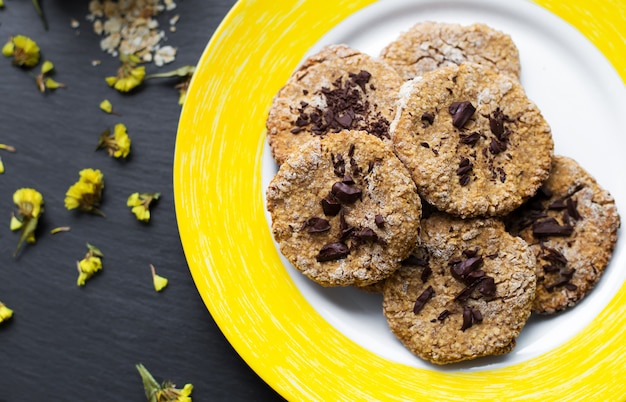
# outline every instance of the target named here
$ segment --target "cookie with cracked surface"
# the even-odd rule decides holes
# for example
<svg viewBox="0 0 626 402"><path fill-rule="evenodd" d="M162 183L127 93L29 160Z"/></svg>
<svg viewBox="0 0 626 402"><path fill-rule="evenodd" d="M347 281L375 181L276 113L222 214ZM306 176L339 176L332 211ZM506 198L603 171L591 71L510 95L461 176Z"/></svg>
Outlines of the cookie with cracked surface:
<svg viewBox="0 0 626 402"><path fill-rule="evenodd" d="M344 129L361 130L387 141L389 140L389 126L396 113L396 104L397 96L402 80L395 70L381 61L350 47L343 45L330 45L304 61L275 96L266 121L268 140L274 159L280 164L308 140L332 134Z"/></svg>
<svg viewBox="0 0 626 402"><path fill-rule="evenodd" d="M458 24L438 22L422 22L416 24L407 31L400 34L398 38L389 44L381 51L380 56L383 60L396 69L402 77L406 80L416 77L440 67L467 62L473 62L504 73L514 78L519 79L521 69L518 49L509 35L480 23L465 26Z"/></svg>
<svg viewBox="0 0 626 402"><path fill-rule="evenodd" d="M536 258L536 273L538 280L536 296L533 305L533 311L542 314L551 314L576 305L585 295L589 293L600 278L608 264L617 241L620 219L613 197L597 183L595 179L573 159L562 156L555 156L551 173L537 195L509 216L506 220L508 229L528 242Z"/></svg>
<svg viewBox="0 0 626 402"><path fill-rule="evenodd" d="M437 69L407 82L401 88L398 116L392 124L392 139L396 153L409 169L422 197L439 210L465 218L480 216L503 216L515 209L534 194L549 174L553 153L553 141L550 127L535 104L528 99L520 83L511 78L475 64L467 63Z"/></svg>
<svg viewBox="0 0 626 402"><path fill-rule="evenodd" d="M533 255L524 241L507 233L501 220L493 218L460 219L447 214L436 213L422 220L420 238L421 257L410 264L406 264L385 281L383 292L383 310L391 330L408 349L421 358L436 364L448 364L490 355L508 354L514 347L516 339L530 315L536 284Z"/></svg>
<svg viewBox="0 0 626 402"><path fill-rule="evenodd" d="M281 253L299 270L311 279L324 286L365 286L382 280L392 274L415 247L421 214L421 204L416 188L407 170L389 147L377 138L360 131L347 130L307 143L299 152L292 155L282 164L267 188L267 208L271 215L273 236L279 245Z"/></svg>

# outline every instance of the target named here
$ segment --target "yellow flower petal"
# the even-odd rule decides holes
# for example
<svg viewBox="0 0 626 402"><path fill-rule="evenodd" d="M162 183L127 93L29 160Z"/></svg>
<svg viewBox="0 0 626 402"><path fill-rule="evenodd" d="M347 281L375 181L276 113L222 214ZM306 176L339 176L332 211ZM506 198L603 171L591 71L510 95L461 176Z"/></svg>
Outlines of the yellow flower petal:
<svg viewBox="0 0 626 402"><path fill-rule="evenodd" d="M15 46L13 42L14 41L9 41L3 46L2 50L2 54L7 57L10 57L14 55L14 52Z"/></svg>
<svg viewBox="0 0 626 402"><path fill-rule="evenodd" d="M127 130L124 124L119 123L115 125L114 130L114 140L116 147L114 153L114 157L118 158L123 157L127 157L130 151L131 141L127 133Z"/></svg>
<svg viewBox="0 0 626 402"><path fill-rule="evenodd" d="M9 319L13 316L13 310L12 310L2 303L0 303L0 323Z"/></svg>
<svg viewBox="0 0 626 402"><path fill-rule="evenodd" d="M98 169L87 168L79 171L80 181L88 183L92 183L98 185L103 184L103 176L102 172Z"/></svg>
<svg viewBox="0 0 626 402"><path fill-rule="evenodd" d="M12 215L10 223L10 230L14 231L18 230L23 227L23 222L13 215Z"/></svg>
<svg viewBox="0 0 626 402"><path fill-rule="evenodd" d="M159 275L155 275L153 278L153 284L156 291L159 292L163 290L168 284L168 279L165 278Z"/></svg>
<svg viewBox="0 0 626 402"><path fill-rule="evenodd" d="M110 101L106 99L105 99L99 104L100 109L107 113L112 113L113 109L112 105Z"/></svg>
<svg viewBox="0 0 626 402"><path fill-rule="evenodd" d="M150 212L148 208L147 208L143 205L140 205L133 207L131 211L135 214L136 218L140 221L147 222L150 220Z"/></svg>
<svg viewBox="0 0 626 402"><path fill-rule="evenodd" d="M154 289L158 292L162 291L168 284L168 279L157 274L154 265L150 264L150 267L153 279L153 283Z"/></svg>
<svg viewBox="0 0 626 402"><path fill-rule="evenodd" d="M141 205L141 201L139 198L139 193L137 192L135 192L128 197L127 204L129 207Z"/></svg>
<svg viewBox="0 0 626 402"><path fill-rule="evenodd" d="M44 62L41 67L41 71L43 74L47 74L48 73L54 69L54 66L52 62L48 60L44 61Z"/></svg>
<svg viewBox="0 0 626 402"><path fill-rule="evenodd" d="M65 84L58 82L49 77L48 76L45 80L45 87L48 89L54 89L61 88L65 87Z"/></svg>
<svg viewBox="0 0 626 402"><path fill-rule="evenodd" d="M113 76L108 76L110 77L106 77L105 80L109 86L113 87L116 83L117 81L117 77Z"/></svg>
<svg viewBox="0 0 626 402"><path fill-rule="evenodd" d="M3 174L5 171L4 165L2 160L0 157L0 174Z"/></svg>

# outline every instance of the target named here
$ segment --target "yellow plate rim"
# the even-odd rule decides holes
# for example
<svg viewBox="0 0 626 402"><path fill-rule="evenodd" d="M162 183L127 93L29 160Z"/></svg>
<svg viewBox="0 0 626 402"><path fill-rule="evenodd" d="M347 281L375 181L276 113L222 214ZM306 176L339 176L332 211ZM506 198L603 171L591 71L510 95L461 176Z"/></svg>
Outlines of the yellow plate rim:
<svg viewBox="0 0 626 402"><path fill-rule="evenodd" d="M325 321L303 297L284 270L265 220L261 178L261 160L265 138L262 134L266 112L272 98L311 46L325 33L344 18L370 4L372 0L326 0L294 2L283 0L275 2L241 1L236 4L213 35L200 60L180 118L174 164L174 195L180 235L190 270L203 301L234 348L263 379L289 400L490 400L507 399L577 400L581 397L593 395L598 400L612 400L626 394L625 373L626 342L621 334L626 325L626 284L591 324L565 344L537 358L501 369L458 373L419 369L388 361L357 345ZM599 48L626 82L625 38L620 32L626 9L618 0L605 1L602 7L594 7L584 0L568 1L542 0L537 3L572 24ZM257 81L258 72L268 70L273 73Z"/></svg>

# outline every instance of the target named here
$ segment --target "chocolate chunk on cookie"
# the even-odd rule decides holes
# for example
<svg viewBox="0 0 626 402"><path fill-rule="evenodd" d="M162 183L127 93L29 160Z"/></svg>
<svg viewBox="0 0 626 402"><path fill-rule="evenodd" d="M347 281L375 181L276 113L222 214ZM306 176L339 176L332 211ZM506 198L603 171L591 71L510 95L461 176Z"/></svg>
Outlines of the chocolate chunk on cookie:
<svg viewBox="0 0 626 402"><path fill-rule="evenodd" d="M510 36L483 24L464 25L438 22L422 22L415 25L401 35L382 50L380 56L383 60L396 69L402 77L406 80L416 77L440 67L467 62L472 62L506 74L516 79L520 77L520 63L518 50Z"/></svg>
<svg viewBox="0 0 626 402"><path fill-rule="evenodd" d="M549 174L553 152L553 141L550 128L535 104L528 99L520 83L516 80L475 64L465 64L443 67L406 82L401 88L398 117L392 124L392 139L396 153L409 169L422 197L438 209L461 217L492 216L503 216L515 209L534 194Z"/></svg>
<svg viewBox="0 0 626 402"><path fill-rule="evenodd" d="M273 234L283 255L299 270L311 279L325 286L367 285L383 280L394 272L415 247L421 214L421 204L415 185L405 167L393 153L390 145L386 145L379 139L363 132L346 130L308 143L298 152L290 156L280 167L267 189L267 209L271 213Z"/></svg>
<svg viewBox="0 0 626 402"><path fill-rule="evenodd" d="M403 266L384 282L383 297L383 309L391 330L408 349L421 358L436 364L453 363L489 355L509 353L515 345L515 340L524 326L530 314L536 286L533 255L524 241L507 233L502 222L494 218L462 220L443 213L436 213L422 220L420 236L421 241L413 255L420 256Z"/></svg>
<svg viewBox="0 0 626 402"><path fill-rule="evenodd" d="M389 126L396 113L397 92L403 82L395 70L381 61L344 45L331 45L305 60L275 97L266 122L268 140L274 159L280 164L284 162L288 156L310 139L323 137L345 129L365 131L385 141L389 141Z"/></svg>
<svg viewBox="0 0 626 402"><path fill-rule="evenodd" d="M595 179L574 160L563 156L555 156L550 176L536 195L506 219L508 229L528 242L536 258L537 291L533 306L534 313L550 314L573 306L592 290L607 266L616 243L620 219L614 200L611 195L598 184Z"/></svg>

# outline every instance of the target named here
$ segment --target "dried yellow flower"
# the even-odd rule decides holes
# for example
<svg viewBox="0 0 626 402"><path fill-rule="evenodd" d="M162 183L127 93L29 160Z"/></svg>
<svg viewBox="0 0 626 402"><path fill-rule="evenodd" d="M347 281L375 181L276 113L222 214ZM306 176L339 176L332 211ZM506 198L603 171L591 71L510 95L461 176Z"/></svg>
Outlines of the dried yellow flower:
<svg viewBox="0 0 626 402"><path fill-rule="evenodd" d="M96 247L88 243L87 244L88 250L84 258L76 263L79 274L77 281L77 286L84 286L87 280L89 279L96 273L102 269L102 260L100 259L104 257L102 252Z"/></svg>
<svg viewBox="0 0 626 402"><path fill-rule="evenodd" d="M131 211L136 217L140 221L147 222L151 219L150 209L150 205L154 200L158 200L160 196L160 193L140 193L136 192L136 193L131 194L127 200L127 206L131 207Z"/></svg>
<svg viewBox="0 0 626 402"><path fill-rule="evenodd" d="M94 169L84 169L79 172L80 179L67 190L64 202L66 209L70 210L75 209L96 214L105 217L104 213L98 209L101 199L104 186L103 175L100 170Z"/></svg>
<svg viewBox="0 0 626 402"><path fill-rule="evenodd" d="M0 323L7 321L13 316L13 311L0 301Z"/></svg>
<svg viewBox="0 0 626 402"><path fill-rule="evenodd" d="M0 159L0 174L3 174L5 171L4 164L1 158Z"/></svg>
<svg viewBox="0 0 626 402"><path fill-rule="evenodd" d="M137 364L136 367L141 377L144 387L145 394L148 402L192 402L191 395L193 389L193 385L188 383L181 389L177 389L175 385L169 381L165 381L161 384L158 383L147 369L141 364Z"/></svg>
<svg viewBox="0 0 626 402"><path fill-rule="evenodd" d="M117 158L126 158L130 152L131 145L131 141L127 133L127 129L125 125L121 123L115 125L113 134L111 134L109 129L105 130L100 136L96 150L104 148L107 149L109 156Z"/></svg>
<svg viewBox="0 0 626 402"><path fill-rule="evenodd" d="M38 64L40 56L40 50L36 42L30 38L23 35L17 35L10 38L9 42L4 45L2 51L3 55L7 57L13 57L13 64L26 67L32 67Z"/></svg>
<svg viewBox="0 0 626 402"><path fill-rule="evenodd" d="M53 63L47 60L42 64L40 73L35 77L36 83L38 88L42 93L46 91L46 89L55 89L65 87L65 84L58 82L51 78L46 75L51 73L54 68Z"/></svg>
<svg viewBox="0 0 626 402"><path fill-rule="evenodd" d="M0 0L0 8L3 8L4 6L4 0Z"/></svg>
<svg viewBox="0 0 626 402"><path fill-rule="evenodd" d="M10 145L4 144L0 144L0 149L5 150L9 152L16 152L16 148Z"/></svg>
<svg viewBox="0 0 626 402"><path fill-rule="evenodd" d="M50 230L50 234L57 234L57 233L70 231L71 228L68 226L63 226L61 227L57 227Z"/></svg>
<svg viewBox="0 0 626 402"><path fill-rule="evenodd" d="M145 76L145 66L136 66L140 61L138 57L134 55L121 55L120 59L122 63L117 72L117 76L110 76L105 78L108 85L121 92L128 92L141 84Z"/></svg>
<svg viewBox="0 0 626 402"><path fill-rule="evenodd" d="M153 285L156 292L159 292L163 290L168 284L168 279L157 274L156 273L155 267L151 264L150 265L153 281Z"/></svg>
<svg viewBox="0 0 626 402"><path fill-rule="evenodd" d="M107 113L111 114L113 112L113 108L112 104L108 99L104 99L99 105L100 109Z"/></svg>
<svg viewBox="0 0 626 402"><path fill-rule="evenodd" d="M18 208L17 213L13 214L10 224L11 230L21 230L20 238L17 246L14 252L15 257L19 249L24 242L35 243L35 238L34 234L37 227L39 217L43 212L43 207L44 202L43 197L39 192L31 188L19 188L13 195L13 202Z"/></svg>
<svg viewBox="0 0 626 402"><path fill-rule="evenodd" d="M174 87L179 90L179 105L183 105L186 98L187 93L190 82L195 71L195 66L191 65L187 65L171 71L155 74L148 75L145 79L160 78L180 77L180 82Z"/></svg>

